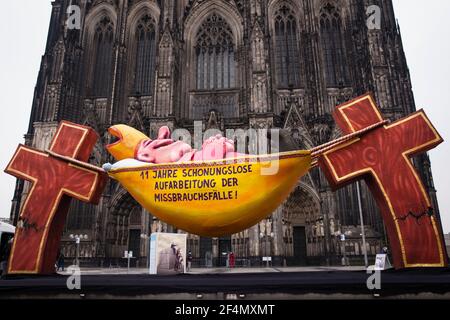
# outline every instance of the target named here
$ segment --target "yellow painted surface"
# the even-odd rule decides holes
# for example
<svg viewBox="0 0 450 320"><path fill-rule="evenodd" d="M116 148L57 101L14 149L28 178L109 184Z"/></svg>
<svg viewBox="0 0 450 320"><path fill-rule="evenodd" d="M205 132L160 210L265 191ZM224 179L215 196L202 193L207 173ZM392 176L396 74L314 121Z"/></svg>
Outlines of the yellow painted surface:
<svg viewBox="0 0 450 320"><path fill-rule="evenodd" d="M309 171L311 164L311 156L309 151L296 151L272 155L258 156L248 156L230 160L224 160L161 165L148 164L138 168L123 168L111 171L109 175L120 182L125 189L149 212L163 221L189 233L207 237L216 237L238 233L256 224L263 219L271 215L276 208L286 199L298 182L299 178Z"/></svg>
<svg viewBox="0 0 450 320"><path fill-rule="evenodd" d="M126 125L120 124L110 127L108 130L109 134L119 139L116 142L106 146L109 153L118 161L131 158L135 158L136 149L143 140L147 140L149 139L146 135L135 129Z"/></svg>

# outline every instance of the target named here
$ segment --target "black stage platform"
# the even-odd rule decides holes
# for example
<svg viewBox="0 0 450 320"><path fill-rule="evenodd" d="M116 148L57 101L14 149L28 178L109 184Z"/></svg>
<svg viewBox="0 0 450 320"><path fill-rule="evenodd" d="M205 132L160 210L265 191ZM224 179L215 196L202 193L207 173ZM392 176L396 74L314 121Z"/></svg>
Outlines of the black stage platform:
<svg viewBox="0 0 450 320"><path fill-rule="evenodd" d="M313 298L347 298L351 295L361 298L379 297L384 298L420 298L446 299L450 298L450 269L415 269L399 271L391 270L381 272L381 290L372 291L368 289L366 283L369 276L366 272L334 271L324 272L295 272L232 274L215 274L164 276L136 275L81 275L81 290L70 291L66 285L67 277L59 275L43 277L13 277L0 280L0 299L23 298L75 298L110 299L118 298L122 299L135 298L165 299L169 298L180 299L225 299L229 298L246 299L260 299L265 297L270 299Z"/></svg>

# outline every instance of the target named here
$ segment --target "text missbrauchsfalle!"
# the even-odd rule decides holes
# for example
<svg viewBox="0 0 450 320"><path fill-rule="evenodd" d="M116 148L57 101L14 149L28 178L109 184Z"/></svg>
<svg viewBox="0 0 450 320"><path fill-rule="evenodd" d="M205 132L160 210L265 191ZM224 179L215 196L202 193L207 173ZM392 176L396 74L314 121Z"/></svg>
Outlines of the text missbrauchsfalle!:
<svg viewBox="0 0 450 320"><path fill-rule="evenodd" d="M184 193L162 193L154 194L154 198L155 202L182 202L205 201L215 201L234 200L238 198L238 190L234 191L210 191L206 192Z"/></svg>

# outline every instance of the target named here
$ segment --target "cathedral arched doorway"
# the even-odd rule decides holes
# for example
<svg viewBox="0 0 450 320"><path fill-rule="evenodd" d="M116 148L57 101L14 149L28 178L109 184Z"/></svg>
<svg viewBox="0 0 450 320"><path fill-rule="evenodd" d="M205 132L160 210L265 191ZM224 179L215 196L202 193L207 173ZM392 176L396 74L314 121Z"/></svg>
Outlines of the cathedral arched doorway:
<svg viewBox="0 0 450 320"><path fill-rule="evenodd" d="M141 235L146 233L145 230L145 219L143 219L144 212L141 206L127 193L119 194L112 198L111 209L111 214L107 228L107 240L108 244L107 253L113 264L123 264L125 251L133 251L133 261L132 265L136 265L140 263L140 258L146 256L142 242L144 241Z"/></svg>
<svg viewBox="0 0 450 320"><path fill-rule="evenodd" d="M284 204L282 210L282 222L283 238L285 263L288 265L306 265L311 258L323 255L325 242L323 220L321 217L319 197L313 188L302 182L294 190Z"/></svg>

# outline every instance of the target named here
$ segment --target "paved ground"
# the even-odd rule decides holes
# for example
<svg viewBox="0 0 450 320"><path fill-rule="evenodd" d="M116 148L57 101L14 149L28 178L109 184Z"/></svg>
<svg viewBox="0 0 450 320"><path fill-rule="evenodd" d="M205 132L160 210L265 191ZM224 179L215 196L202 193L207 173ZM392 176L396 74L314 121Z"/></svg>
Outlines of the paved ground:
<svg viewBox="0 0 450 320"><path fill-rule="evenodd" d="M381 290L370 290L366 284L370 275L360 267L317 267L313 268L260 268L252 269L195 269L189 274L166 276L147 275L145 269L132 269L128 275L126 269L82 269L81 290L70 290L68 286L69 277L65 274L38 277L26 276L14 276L0 280L0 299L111 299L176 299L180 300L253 299L373 299L380 296L387 299L416 299L421 298L450 299L450 269L416 269L397 271L393 270L383 271L381 275Z"/></svg>
<svg viewBox="0 0 450 320"><path fill-rule="evenodd" d="M333 267L285 267L253 268L232 268L234 269L226 268L194 268L186 274L198 275L207 274L242 274L259 273L298 272L320 272L343 271L364 271L365 267L357 266L341 267L337 266ZM143 275L148 274L148 269L144 268L130 268L129 270L126 268L81 268L81 273L87 275L123 275L127 274L134 275ZM65 272L58 272L62 275L68 275L67 269Z"/></svg>

